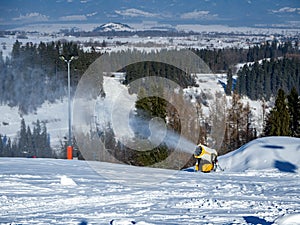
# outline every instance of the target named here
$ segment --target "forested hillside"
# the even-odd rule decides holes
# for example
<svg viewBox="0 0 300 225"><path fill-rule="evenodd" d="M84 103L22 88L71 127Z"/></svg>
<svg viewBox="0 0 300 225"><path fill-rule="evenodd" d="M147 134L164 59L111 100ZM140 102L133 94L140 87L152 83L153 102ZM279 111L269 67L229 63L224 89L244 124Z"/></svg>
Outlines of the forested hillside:
<svg viewBox="0 0 300 225"><path fill-rule="evenodd" d="M300 90L300 51L298 46L298 42L291 42L279 43L275 41L273 42L267 42L261 45L258 45L248 49L239 49L233 48L229 49L207 50L194 50L196 54L200 56L209 66L213 72L226 72L228 75L228 82L230 88L234 82L235 91L241 95L246 96L253 100L261 99L263 98L268 101L272 96L276 96L277 92L280 88L286 92L290 92L294 86L299 94ZM233 66L241 63L245 63L244 66L236 71L237 75L235 82L232 81L236 68ZM232 90L228 89L226 94L229 94Z"/></svg>
<svg viewBox="0 0 300 225"><path fill-rule="evenodd" d="M94 50L90 52L84 52L78 43L70 42L55 42L35 44L16 41L11 54L11 58L4 59L0 56L0 103L19 107L21 113L26 113L34 110L47 100L51 102L61 98L66 95L67 73L67 64L59 59L60 54L68 57L72 55L79 55L78 59L72 61L71 72L71 86L76 87L77 83L84 72L93 61L101 55ZM192 49L196 54L204 60L213 72L227 72L230 70L234 70L233 66L239 63L254 62L256 63L244 66L237 74L237 91L239 94L246 95L252 99L257 99L263 97L267 100L272 96L276 95L278 89L281 88L289 92L293 86L299 93L299 66L300 68L298 43L287 42L282 44L275 42L268 43L247 49L239 49L235 48L225 49ZM178 76L181 71L166 65L149 63L130 65L122 70L126 72L126 81L127 83L139 77L138 73L161 76L170 78L183 87L195 84L190 76ZM267 58L271 58L260 63L257 61ZM140 53L139 58L143 55L148 53ZM148 67L146 72L145 64Z"/></svg>
<svg viewBox="0 0 300 225"><path fill-rule="evenodd" d="M214 73L221 72L225 72L233 66L239 63L253 62L268 58L278 59L276 58L294 54L299 54L298 42L290 42L290 41L282 43L278 43L276 40L272 42L267 42L260 45L255 45L254 47L250 47L247 49L239 48L212 49L214 50L208 49L191 49L206 62Z"/></svg>
<svg viewBox="0 0 300 225"><path fill-rule="evenodd" d="M272 58L268 60L264 60L260 63L256 61L256 62L250 65L245 64L243 68L237 72L237 76L236 91L241 95L247 95L250 99L255 100L265 98L263 99L269 100L271 96L275 96L280 88L287 92L291 91L293 87L296 88L297 92L300 93L300 54L296 57L290 56L286 56L282 58Z"/></svg>
<svg viewBox="0 0 300 225"><path fill-rule="evenodd" d="M257 132L253 124L252 113L249 105L242 102L242 96L248 96L251 100L262 99L267 102L271 97L276 97L275 107L265 117L264 131L263 135L287 135L299 137L299 106L300 76L299 72L300 66L298 43L294 42L279 43L275 42L267 43L247 49L230 48L226 49L192 49L195 53L203 59L213 72L220 73L227 73L227 82L224 86L227 95L233 96L228 105L223 103L227 101L216 94L216 103L210 106L210 113L209 118L204 118L200 103L197 109L199 119L200 133L197 142L206 143L208 139L213 139L211 131L215 125L213 121L222 120L226 121L225 134L219 150L219 155L235 149L257 137ZM72 55L79 56L77 60L73 60L71 66L71 78L72 94L74 94L78 82L85 71L101 54L96 52L94 47L90 52L84 52L79 43L67 42L56 42L35 44L16 41L13 47L11 58L4 59L0 56L0 103L12 106L17 106L21 115L33 112L46 101L53 102L66 96L67 76L67 64L60 60L58 56L63 55L68 58ZM126 73L124 85L128 85L133 81L144 76L158 76L172 80L183 88L190 86L196 86L195 77L188 73L189 67L186 72L167 64L146 61L129 65L119 71ZM105 132L101 131L100 139L105 140L105 145L117 159L135 165L151 165L165 159L174 150L163 144L152 151L141 153L128 149L114 139L114 132L109 124ZM138 94L138 99L136 103L137 113L143 120L149 121L154 117L159 117L166 122L168 127L177 132L181 131L179 113L170 104L158 97L142 97L146 90L135 88L129 85L129 91ZM38 141L29 141L25 147L23 139L26 134L27 141L39 136L33 137L29 128L24 129L22 124L17 140L6 141L5 149L2 145L3 152L9 148L18 151L13 154L5 152L5 155L23 155L17 149L31 149L31 153L37 155L34 145ZM141 60L148 54L156 54L133 50L131 54ZM245 64L241 69L236 70L236 64ZM119 149L126 149L127 155L122 154ZM197 102L201 103L203 99L198 96ZM151 84L146 84L147 89L152 89ZM41 145L49 147L46 142ZM45 138L45 134L37 132ZM47 157L52 150L47 151ZM224 111L224 115L219 114ZM3 134L1 138L3 143Z"/></svg>
<svg viewBox="0 0 300 225"><path fill-rule="evenodd" d="M53 102L60 99L66 95L67 75L67 67L66 63L60 60L58 56L63 55L68 58L71 55L77 55L79 56L78 60L73 60L71 68L71 86L76 87L77 83L84 72L93 61L101 55L95 52L90 53L84 52L80 49L78 44L71 42L56 42L44 43L42 42L38 45L30 43L23 43L16 41L12 49L11 58L4 59L0 56L0 103L12 106L18 106L21 114L35 111L42 103L46 101Z"/></svg>

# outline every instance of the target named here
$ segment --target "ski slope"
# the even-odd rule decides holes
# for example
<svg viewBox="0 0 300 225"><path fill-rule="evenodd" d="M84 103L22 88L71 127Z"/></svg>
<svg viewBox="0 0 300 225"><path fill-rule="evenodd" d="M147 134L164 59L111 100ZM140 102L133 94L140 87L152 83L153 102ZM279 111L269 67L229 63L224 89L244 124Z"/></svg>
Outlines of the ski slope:
<svg viewBox="0 0 300 225"><path fill-rule="evenodd" d="M119 224L123 225L132 224L144 225L151 224L294 224L300 224L300 204L299 139L287 138L285 139L272 137L265 140L258 139L233 153L220 157L220 164L227 170L208 174L185 171L166 170L151 168L144 168L99 162L92 162L73 160L10 158L0 158L0 224ZM271 159L277 151L284 151L288 154L280 154L281 161L290 163L296 166L294 170L283 170L272 164L264 168L254 166L266 159L255 153L252 158L248 158L251 153L263 150L267 151ZM256 149L260 145L267 145L272 143L276 146L281 143L282 148ZM233 160L239 160L240 167L231 165ZM129 177L144 177L139 183ZM148 178L153 181L153 177L157 178L156 182L147 182ZM248 160L255 160L255 164L249 164Z"/></svg>
<svg viewBox="0 0 300 225"><path fill-rule="evenodd" d="M39 119L41 122L46 123L47 130L50 135L51 146L56 152L61 150L61 144L67 136L68 130L68 108L67 110L68 101L66 97L53 103L45 102L38 108L36 112L30 113L26 115L22 115L17 107L11 107L7 105L0 105L0 111L1 115L0 120L0 135L10 137L12 141L16 140L20 130L22 117L24 118L26 125L29 125L32 129L35 122ZM127 87L121 84L120 80L122 80L124 74L119 74L115 73L115 77L104 77L104 89L106 96L103 101L98 101L96 107L94 116L99 121L93 121L98 123L109 122L111 119L111 115L118 117L118 111L113 108L117 106L123 110L119 112L128 112L136 100L136 96L128 93ZM196 96L203 94L208 97L208 106L202 105L202 109L205 117L208 117L210 109L209 106L213 104L215 92L219 92L224 94L224 90L219 81L220 80L226 82L226 74L197 74L197 78L196 81L199 87L190 87L184 90L186 94L190 96L192 102L196 102ZM257 101L253 101L245 98L243 100L244 104L249 103L253 114L254 120L253 126L257 129L258 134L261 134L263 120L262 117L263 112L261 102ZM125 120L118 124L118 128L121 133L128 132L124 127L128 128L128 124L124 124ZM227 97L227 101L229 102L231 97ZM120 118L124 116L120 114Z"/></svg>

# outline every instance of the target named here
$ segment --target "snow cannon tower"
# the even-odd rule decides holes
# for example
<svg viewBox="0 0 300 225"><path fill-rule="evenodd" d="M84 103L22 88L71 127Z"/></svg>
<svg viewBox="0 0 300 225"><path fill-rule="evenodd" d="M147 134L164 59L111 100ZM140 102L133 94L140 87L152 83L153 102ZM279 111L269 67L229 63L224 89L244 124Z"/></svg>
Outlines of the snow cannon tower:
<svg viewBox="0 0 300 225"><path fill-rule="evenodd" d="M194 155L194 156L196 159L195 171L207 172L211 172L211 171L216 169L217 157L217 151L214 149L208 148L208 147L201 144L198 144L198 145L195 150Z"/></svg>

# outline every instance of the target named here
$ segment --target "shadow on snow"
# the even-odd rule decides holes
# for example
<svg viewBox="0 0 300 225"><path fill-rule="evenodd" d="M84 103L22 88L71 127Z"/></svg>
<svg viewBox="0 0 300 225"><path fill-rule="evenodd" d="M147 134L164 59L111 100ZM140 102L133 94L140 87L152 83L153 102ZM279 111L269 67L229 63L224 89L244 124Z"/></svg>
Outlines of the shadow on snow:
<svg viewBox="0 0 300 225"><path fill-rule="evenodd" d="M243 217L246 223L247 222L248 224L259 225L257 224L266 225L270 225L274 223L270 222L269 222L264 219L258 218L260 217L250 216L245 216Z"/></svg>
<svg viewBox="0 0 300 225"><path fill-rule="evenodd" d="M289 162L287 162L276 160L274 163L274 167L278 169L279 171L283 172L296 173L297 168L298 167L293 164Z"/></svg>

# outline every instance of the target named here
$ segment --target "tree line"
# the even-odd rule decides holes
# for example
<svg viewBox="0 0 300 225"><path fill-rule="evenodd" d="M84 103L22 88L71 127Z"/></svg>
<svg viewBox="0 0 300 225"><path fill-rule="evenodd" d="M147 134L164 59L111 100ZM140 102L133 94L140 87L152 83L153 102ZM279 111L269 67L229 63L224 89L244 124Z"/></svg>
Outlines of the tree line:
<svg viewBox="0 0 300 225"><path fill-rule="evenodd" d="M33 129L31 129L29 125L27 127L24 118L21 121L20 131L18 133L17 137L13 140L5 135L3 137L0 133L0 157L36 157L51 158L55 156L55 155L50 145L50 136L48 132L47 133L47 128L45 123L38 120L34 123Z"/></svg>
<svg viewBox="0 0 300 225"><path fill-rule="evenodd" d="M248 96L250 99L255 100L264 98L265 100L269 100L271 96L276 96L278 90L282 89L286 92L290 92L294 86L299 94L300 90L300 58L292 57L293 58L283 57L285 58L277 59L272 58L269 60L264 60L260 63L257 61L249 65L245 64L242 69L239 70L237 74L236 87L236 91L241 95ZM229 84L232 79L228 73L228 78Z"/></svg>
<svg viewBox="0 0 300 225"><path fill-rule="evenodd" d="M193 51L201 58L207 63L211 70L215 73L222 72L226 72L230 69L232 69L232 66L238 64L238 63L253 62L268 58L275 59L286 56L288 54L299 54L298 43L297 41L293 42L289 41L281 43L275 40L273 41L268 41L262 44L256 45L247 49L232 47L234 48L214 49L190 49Z"/></svg>

